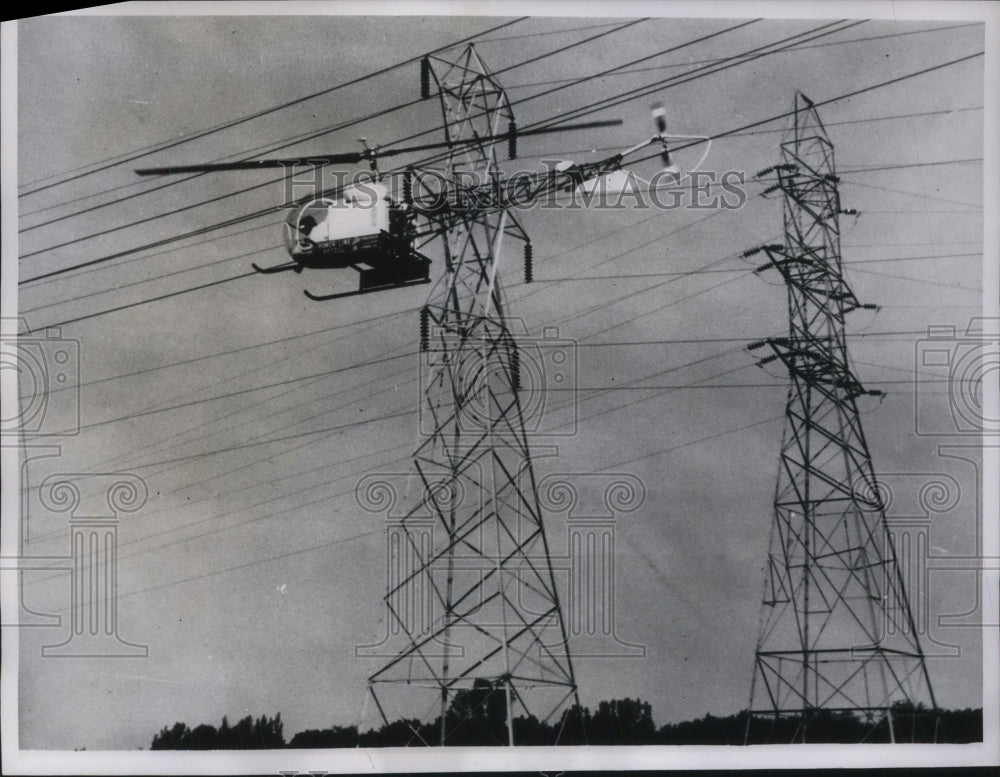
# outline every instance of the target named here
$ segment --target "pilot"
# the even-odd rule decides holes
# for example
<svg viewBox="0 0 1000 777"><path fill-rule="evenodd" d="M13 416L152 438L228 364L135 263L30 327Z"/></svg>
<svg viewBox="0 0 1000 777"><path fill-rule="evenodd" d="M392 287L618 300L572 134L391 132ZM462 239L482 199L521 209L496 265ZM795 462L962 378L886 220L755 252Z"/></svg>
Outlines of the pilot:
<svg viewBox="0 0 1000 777"><path fill-rule="evenodd" d="M308 236L318 223L312 215L307 215L299 221L298 228L299 232L303 235Z"/></svg>

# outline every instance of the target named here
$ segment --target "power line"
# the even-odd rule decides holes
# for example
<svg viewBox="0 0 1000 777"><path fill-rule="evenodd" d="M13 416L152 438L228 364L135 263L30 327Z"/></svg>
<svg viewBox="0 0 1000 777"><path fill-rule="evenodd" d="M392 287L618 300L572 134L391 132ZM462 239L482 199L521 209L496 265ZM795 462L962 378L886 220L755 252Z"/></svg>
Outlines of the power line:
<svg viewBox="0 0 1000 777"><path fill-rule="evenodd" d="M662 391L714 389L774 388L782 388L787 389L788 383L770 382L772 383L739 383L719 384L703 383L641 386L604 386L546 389L554 391L592 391L596 392L657 390ZM890 385L895 384L918 384L948 383L952 384L959 382L952 379L942 378L943 379L901 380L865 380L866 384ZM751 363L743 366L755 366ZM964 382L971 382L970 378Z"/></svg>
<svg viewBox="0 0 1000 777"><path fill-rule="evenodd" d="M71 273L61 275L58 281L76 280L88 274L118 268L130 263L143 261L171 254L178 251L188 251L193 248L218 241L225 240L265 229L273 230L275 226L273 223L267 223L205 238L182 246L173 247L131 258L126 258L121 261L82 269ZM194 267L199 267L207 265L197 265Z"/></svg>
<svg viewBox="0 0 1000 777"><path fill-rule="evenodd" d="M600 343L576 343L576 347L611 347L634 346L691 344L737 342L750 342L767 338L758 337L748 334L735 337L686 338L671 338L652 340L641 340L615 341ZM871 338L921 335L925 336L929 333L925 330L908 330L865 332L846 332L845 337Z"/></svg>
<svg viewBox="0 0 1000 777"><path fill-rule="evenodd" d="M981 52L937 65L899 77L851 92L844 95L826 100L822 104L833 102L890 85L915 76L924 74L983 55ZM132 249L127 252L121 252L110 257L105 257L85 263L77 265L72 268L66 268L22 281L20 283L27 283L60 274L71 269L88 266L112 258L114 258L143 249L141 248ZM786 117L791 114L786 112L775 117L754 122L716 135L706 139L709 140L727 136L736 132L771 122ZM270 211L264 211L224 222L224 225L235 223L258 217ZM698 140L679 146L677 150L700 144L705 140ZM162 244L162 240L157 242L145 247L155 247ZM175 239L181 239L187 236L193 236L196 232L183 235ZM657 155L652 155L644 159L650 159ZM706 75L712 73L703 73L700 75ZM823 34L830 34L829 32Z"/></svg>
<svg viewBox="0 0 1000 777"><path fill-rule="evenodd" d="M671 391L679 389L698 388L726 388L749 387L765 387L769 388L778 387L784 387L785 384L706 384L691 383L666 386L638 386L634 387L624 386L594 387L581 387L580 391L585 391L606 392L614 390L634 388L634 390L649 390L653 389L661 391ZM311 504L315 504L349 492L343 492L340 494L328 495L318 500L302 505L296 505L292 507L275 514L271 514L255 518L226 527L222 527L203 534L186 537L157 547L139 552L144 553L164 547L184 542L211 534L237 527L252 522L269 518L282 513L300 509ZM707 360L732 353L741 349L737 348L725 352L691 362L683 365L679 365L643 378L637 380L646 380L657 375L682 369ZM227 514L244 511L261 505L285 498L290 494L286 494L251 506L244 506ZM652 398L645 398L597 413L596 415L602 415ZM722 375L751 366L747 364L720 374ZM608 343L606 344L592 344L595 345L618 345L621 343ZM194 524L185 524L182 528L186 528ZM200 523L210 519L205 519L194 523ZM897 381L903 383L913 382L911 381ZM325 485L322 482L315 487ZM744 338L729 338L738 340ZM140 554L130 554L129 557ZM897 333L884 333L887 334L899 334ZM715 342L720 339L714 339ZM595 416L587 416L590 418ZM148 539L148 537L142 539Z"/></svg>
<svg viewBox="0 0 1000 777"><path fill-rule="evenodd" d="M942 281L921 279L914 278L898 275L884 273L872 270L855 269L854 272L883 277L936 286L940 289L949 289L967 291L971 291L977 293L982 293L982 289L963 286L958 284L948 283Z"/></svg>
<svg viewBox="0 0 1000 777"><path fill-rule="evenodd" d="M113 376L87 381L72 387L56 388L49 392L50 395L56 392L92 386L111 381L141 376L157 371L200 362L211 359L219 358L260 348L283 344L320 334L326 334L340 329L367 324L418 312L420 307L407 309L331 326L309 332L296 334L262 343L256 343L206 355L146 368Z"/></svg>
<svg viewBox="0 0 1000 777"><path fill-rule="evenodd" d="M73 269L91 266L106 260L116 258L142 250L144 248L158 246L170 241L169 237L166 241L156 241L156 243L150 244L144 247L140 247L123 252L120 252L109 257L105 257L76 265L71 268L65 268L47 273L20 281L19 285L25 284L44 279L60 275ZM723 34L737 28L749 25L757 20L751 20L750 22L746 22L702 37L671 48L650 56L658 56L670 51L673 51L703 40ZM219 226L226 226L262 216L270 212L270 210L262 211L235 219L228 220ZM202 232L211 230L214 227L209 227L189 233L186 233L176 237L177 240L196 235ZM224 198L226 196L233 196L250 190L248 189L258 188L263 185L267 183L241 190L235 193L217 198L213 198L211 201ZM79 239L58 245L50 248L58 248L73 242L77 242L88 238L79 238ZM181 210L187 210L198 206L185 206L184 208L171 212L171 214L160 214L163 215L170 215ZM418 133L407 138L404 140L409 140L428 133L424 132L422 133ZM534 95L517 102L523 102L529 99L535 99L540 95ZM793 38L800 37L806 33L802 33L783 40L788 40ZM593 76L580 79L580 81L585 81L598 76ZM42 253L51 249L43 249L42 251L34 252L35 254ZM552 52L551 53L534 58L536 60L545 56L550 56ZM514 67L518 67L526 63L521 63L518 65L509 67L508 70ZM107 231L114 231L125 227L117 227L112 230ZM816 29L822 29L832 25L826 25ZM145 220L150 220L153 218L157 218L160 216L155 216ZM760 47L758 49L754 49L750 51L755 51L765 47ZM543 124L546 122L538 122L535 124ZM34 254L27 254L23 256L30 256ZM580 45L579 42L571 45ZM127 226L134 226L135 222L132 224ZM549 90L549 92L556 91L558 90ZM740 57L745 55L736 55ZM704 73L702 75L706 75L709 73ZM606 35L610 33L602 33ZM774 44L766 44L769 46ZM616 30L622 28L616 28ZM648 59L649 57L643 58Z"/></svg>
<svg viewBox="0 0 1000 777"><path fill-rule="evenodd" d="M71 266L18 281L19 286L58 276L78 269L90 267L112 260L132 255L148 249L157 248L192 237L196 237L223 228L240 224L260 217L270 215L273 211L272 207L264 210L238 217L233 218L217 224L199 228L177 235L155 241Z"/></svg>
<svg viewBox="0 0 1000 777"><path fill-rule="evenodd" d="M277 515L331 499L350 493L355 489L349 489L349 490L326 496L305 505L297 505L282 511L254 518L234 524L205 532L201 534L187 537L148 549L135 554L130 554L128 557L136 556L166 547L209 535L239 527L247 524L275 517ZM657 372L637 380L645 380L702 363L721 356L726 355L740 349L731 349L721 354L717 354L685 364L680 365ZM259 506L283 499L289 496L296 496L304 492L298 491L293 494L286 494L247 506L242 506L229 512L214 517L216 519L239 512L244 512ZM185 528L213 519L203 519L177 528ZM307 490L312 490L329 484L324 481L308 488ZM621 409L635 404L635 402L630 402L616 409ZM348 463L360 457L354 457L344 462L339 462L338 464ZM157 535L148 535L140 540L135 541L143 541ZM341 480L359 473L352 473L352 475L343 476L337 479ZM392 461L401 461L407 457L403 456ZM601 411L595 415L602 415L609 411ZM743 369L750 365L742 365L739 369ZM173 530L167 530L157 534L162 534ZM329 467L325 466L318 469L326 469ZM725 374L734 370L728 370Z"/></svg>
<svg viewBox="0 0 1000 777"><path fill-rule="evenodd" d="M947 109L899 114L833 122L824 122L824 126L843 126L904 119L938 115L946 115L981 110L984 106L973 106L964 108ZM787 132L785 128L760 129L753 132L732 132L729 137L747 137L761 134L780 133Z"/></svg>
<svg viewBox="0 0 1000 777"><path fill-rule="evenodd" d="M202 533L181 538L148 548L119 556L119 560L135 558L192 540L243 527L249 524L269 519L342 496L354 490L325 495L319 499L296 505L285 509L213 529ZM119 548L147 541L153 538L223 518L227 516L252 510L272 502L299 495L334 482L357 476L360 472L353 472L331 481L324 481L299 491L286 493L276 497L240 507L230 511L147 534L142 537L120 544ZM148 518L158 513L175 511L177 507L164 510L141 513L135 518ZM59 576L58 574L32 580L30 584L38 584ZM325 465L315 468L311 472L327 469L331 466L338 466L345 462L335 462L334 465ZM400 457L382 464L387 466L402 460L406 457ZM63 535L62 531L48 533L45 537ZM271 482L297 477L299 472ZM375 455L396 449L391 448L376 452ZM358 456L347 461L352 461L371 456ZM207 499L217 498L213 496Z"/></svg>
<svg viewBox="0 0 1000 777"><path fill-rule="evenodd" d="M975 26L981 26L981 22L971 23L913 31L889 33L882 35L853 38L823 43L802 45L789 50L795 52L817 48L835 46L928 33L942 32L950 30ZM709 65L724 61L725 57L714 58L631 69L616 74L629 75L644 72L650 72L694 65ZM562 83L574 79L556 79L549 81L509 85L507 90L542 85ZM944 113L948 111L939 111L934 113ZM774 130L764 130L769 132Z"/></svg>
<svg viewBox="0 0 1000 777"><path fill-rule="evenodd" d="M838 96L812 103L816 107L820 107L886 87L913 78L933 72L983 56L984 52L980 51L959 58L941 63L916 71L854 90ZM783 119L793 116L795 111L787 111L775 116L753 122L701 139L682 144L672 150L676 151L695 146L710 141L729 136L742 131ZM640 162L658 157L658 153L643 157Z"/></svg>
<svg viewBox="0 0 1000 777"><path fill-rule="evenodd" d="M238 522L229 526L217 528L201 534L190 536L173 541L126 556L131 557L136 556L188 541L235 528L251 523L275 517L277 515L299 509L306 506L322 502L350 493L354 490L350 490L331 495L327 495L313 502L309 502L304 505L297 505L279 512L253 518L243 521ZM742 350L738 347L726 351L720 354L715 354L692 361L685 364L677 365L653 373L644 377L636 379L632 382L642 381L687 368ZM293 494L286 494L259 502L248 506L243 506L232 511L214 517L215 519L239 512L244 512L259 506L283 499L289 496L298 496L303 491L298 491ZM587 417L590 418L605 414L612 411L625 408L646 400L651 398L646 398L630 402L612 409L601 411L594 415ZM744 369L753 365L749 364L739 366L734 370L727 370L719 375L725 375L737 370ZM204 519L196 522L186 524L180 528L185 528L213 519ZM305 490L312 490L328 484L327 482L323 482L310 487ZM362 457L351 457L353 458L337 463L339 464L348 463ZM149 535L137 541L143 541L157 535ZM401 457L393 461L400 461L407 457ZM337 479L341 480L352 475L348 475ZM166 533L173 530L167 530L158 534ZM329 467L322 467L318 469L326 469ZM592 396L584 399L585 401Z"/></svg>
<svg viewBox="0 0 1000 777"><path fill-rule="evenodd" d="M117 594L122 598L158 590L180 584L209 578L235 571L255 566L261 563L274 561L328 548L358 539L384 533L385 528L375 530L336 539L331 541L284 553L261 560L253 561L219 570L208 572L204 574L133 591Z"/></svg>
<svg viewBox="0 0 1000 777"><path fill-rule="evenodd" d="M956 200L928 194L897 189L889 187L868 184L853 180L845 179L843 183L864 188L885 192L904 195L934 201L966 206L970 208L979 209L983 208L982 204L965 201Z"/></svg>
<svg viewBox="0 0 1000 777"><path fill-rule="evenodd" d="M346 334L323 342L311 347L305 351L294 355L285 356L279 359L275 362L270 363L269 367L273 368L277 365L295 358L301 358L310 352L337 342L350 336ZM228 414L214 419L211 423L215 423L235 415L245 412L259 405L271 402L298 389L300 385L293 388L268 398L246 408L241 408ZM164 450L164 444L193 430L193 428L189 428L180 431L164 439L159 440L155 443L147 445L142 448L129 452L132 454L138 453L152 448L156 448L160 450ZM255 368L222 380L216 383L213 387L217 388L238 378L257 373L258 368ZM177 444L189 444L207 436L215 436L216 432L205 431L201 436L194 439L187 440L182 443L176 443L167 447L176 447ZM120 456L114 459L106 459L98 464L101 466L107 466L118 463L123 458ZM336 397L350 390L350 388L335 392L331 395L328 395L327 399ZM176 398L190 397L202 390L198 389ZM389 388L372 395L369 392L369 396L376 396L389 390ZM230 427L231 431L246 425L246 422L236 427ZM385 316L385 320L377 326L387 323L390 316ZM199 424L198 429L203 430L206 426L203 424ZM250 439L252 441L268 434L264 433L255 438ZM157 409L166 403L162 403L158 406L151 409ZM369 333L375 328L369 328ZM291 428L287 426L283 429ZM287 410L280 412L287 412Z"/></svg>
<svg viewBox="0 0 1000 777"><path fill-rule="evenodd" d="M962 164L978 162L983 162L983 157L977 158L967 158L914 163L897 163L874 166L862 166L838 168L838 177L842 174L851 174L863 172L885 171L889 170L958 164ZM765 177L756 179L758 181L773 181L778 179Z"/></svg>
<svg viewBox="0 0 1000 777"><path fill-rule="evenodd" d="M238 191L210 199L197 204L191 205L163 214L159 214L130 224L117 227L87 236L62 243L24 255L20 258L26 258L88 239L139 224L168 215L173 215L179 212L223 199L230 196L235 196L259 188L282 179L279 178L239 190ZM698 71L690 78L679 83L686 83L691 80L715 73L722 69L751 61L761 56L765 56L767 52L752 57L746 58L751 54L776 45L799 38L817 31L824 30L841 22L833 22L803 33L799 33L788 37L780 41L753 49L738 55L734 55L731 59L736 60L732 65L728 65L724 68L720 68L712 71ZM109 257L105 257L76 265L71 268L65 268L27 279L18 283L21 285L59 275L72 269L89 266L106 260L110 258L115 258L142 250L149 247L157 247L165 242L163 241L158 241L143 247L138 247L124 252L120 252ZM725 33L753 23L759 20L752 20L734 26L670 48L652 55L648 56L636 61L640 61L664 54ZM520 67L528 63L544 58L590 41L594 38L590 38L583 41L579 41L551 52L538 56L516 65L510 66L499 72L503 72ZM259 217L271 212L270 209L223 222L221 226L226 226ZM863 23L864 22L854 22L838 29L824 32L807 40L813 40L818 37L842 30ZM604 100L593 104L589 107L577 109L574 113L579 113L583 111L590 113L595 112L599 108L593 107ZM430 130L415 134L396 142L402 142L414 139L436 130ZM595 38L604 36L612 33L638 22L630 22L630 23L593 37ZM534 95L511 103L513 105L533 99L537 99L540 95ZM176 237L177 240L200 234L200 230L193 233L186 233ZM590 76L579 79L576 83L581 83L600 76L602 74L595 74L594 76ZM542 94L548 94L566 87L559 87L555 89L549 90ZM612 71L627 66L632 63L620 66L611 69ZM547 122L543 121L530 125L533 127ZM666 82L657 83L657 87L662 87ZM215 227L202 228L207 231ZM666 81L676 80L672 78ZM410 103L411 105L420 100ZM325 131L314 136L325 133ZM171 241L168 237L167 242ZM641 87L644 89L649 87Z"/></svg>
<svg viewBox="0 0 1000 777"><path fill-rule="evenodd" d="M23 259L145 223L161 218L252 191L282 180L282 178L275 178L264 182L164 213L159 214L51 246L32 252L21 255ZM220 223L221 224L186 233L112 255L40 275L19 282L20 285L60 275L72 269L90 266L111 259L116 258L185 238L270 214L274 210L270 208ZM350 121L329 129L299 137L294 143L285 144L292 145L330 133L422 102L421 98L405 104L371 114L363 118ZM613 29L532 58L504 69L511 70L581 45L638 23L634 21L617 27ZM394 143L404 142L438 130L440 127L415 134ZM142 192L125 199L141 196ZM277 145L272 151L285 147ZM533 96L525 99L534 99L538 96Z"/></svg>
<svg viewBox="0 0 1000 777"><path fill-rule="evenodd" d="M215 280L210 282L126 304L65 320L58 323L48 325L46 328L55 328L109 314L151 303L216 286L236 280L258 275L256 271L252 270L248 272Z"/></svg>
<svg viewBox="0 0 1000 777"><path fill-rule="evenodd" d="M587 310L582 313L571 316L563 320L570 320L573 318L580 317L578 316L586 314ZM697 292L693 295L687 295L687 297L675 301L675 302L679 302L691 296L694 296L702 292ZM318 414L315 416L313 417L318 417L321 415L326 414L324 413L329 411L325 411L322 413ZM299 423L303 423L305 421L299 420L301 421L296 422L295 426L296 425ZM156 466L160 464L162 464L162 462L159 462L159 463L152 465L149 466ZM704 221L704 219L701 219L697 222L694 223L699 223L702 221ZM590 336L593 336L600 333L600 332L596 333L594 333ZM185 460L186 460L186 456L185 459L182 459L178 461ZM611 328L615 328L613 327L609 327L609 329ZM668 370L668 372L671 371L673 370ZM711 214L714 215L718 215L716 214ZM628 296L632 296L630 295L625 295ZM677 231L679 230L675 230L673 231ZM612 303L614 302L616 301L612 301ZM383 393L385 392L381 392L379 393ZM109 462L105 462L105 464L107 463ZM245 466L249 466L251 465L247 465ZM687 225L690 226L692 225ZM308 420L310 419L305 419Z"/></svg>
<svg viewBox="0 0 1000 777"><path fill-rule="evenodd" d="M373 366L402 358L415 356L418 352L407 352L402 354L331 369L292 378L286 378L259 386L217 394L210 397L192 400L178 404L150 409L86 424L79 426L80 432L94 428L156 414L174 411L224 399L228 399L274 388L325 377L356 369ZM53 432L54 435L65 435L69 431Z"/></svg>
<svg viewBox="0 0 1000 777"><path fill-rule="evenodd" d="M216 398L224 398L224 397L247 393L250 391L258 390L261 388L272 388L281 383L265 387L258 387L255 389L251 389L243 391L233 392L212 398L206 399L204 398L180 405L175 406L166 408L157 408L149 410L139 414L140 415L147 415L156 412L166 411L167 410L178 409L182 407L186 407ZM129 417L119 417L121 418L108 419L108 420L89 425L90 426L94 426L103 425L107 423L124 420L129 420ZM692 296L702 293L703 292L696 292L692 295L688 295L675 302L682 301ZM586 311L583 313L574 315L569 317L563 320L570 320L586 313ZM357 366L368 366L369 362L364 364ZM385 361L389 361L388 357ZM302 423L301 419L298 423ZM324 414L323 412L318 415ZM397 358L396 356L391 358ZM616 300L615 302L621 300ZM132 417L137 417L133 415Z"/></svg>
<svg viewBox="0 0 1000 777"><path fill-rule="evenodd" d="M200 580L303 554L315 550L323 549L365 537L383 533L384 528L343 538L339 538L322 544L291 551L262 559L258 559L222 569L210 571L200 575L192 576L137 590L119 594L122 598ZM693 445L777 420L784 416L773 419L768 419L732 429L655 452L640 458L646 458ZM619 467L631 462L621 462L606 467L599 471L615 467Z"/></svg>
<svg viewBox="0 0 1000 777"><path fill-rule="evenodd" d="M103 289L31 308L20 313L24 316L47 308L79 301L106 293L119 292L124 289L203 269L236 260L241 260L254 255L285 248L282 244L275 244L248 253L244 253L170 272L164 274L119 285L112 289Z"/></svg>
<svg viewBox="0 0 1000 777"><path fill-rule="evenodd" d="M252 154L242 161L252 160L259 153L270 153L356 125L365 121L374 120L423 102L422 98L372 113L360 118L346 121L319 131L309 131L281 141L257 147L246 152L239 152L222 158L225 159L245 153ZM201 177L206 172L199 172L181 179L167 182L136 193L93 206L34 225L20 229L19 232L27 232L66 219L92 212L111 205L120 203ZM601 33L511 66L506 69L515 69L538 60L587 43L639 23L642 19L617 26L612 30ZM70 244L64 243L34 253L40 253ZM250 190L245 189L225 196L233 196ZM178 210L167 214L161 214L150 218L159 218L165 215L173 215ZM598 25L596 27L602 28L613 25ZM34 254L25 254L20 258L25 258ZM76 242L89 238L79 238ZM210 200L199 204L207 204ZM117 227L116 230L126 227Z"/></svg>
<svg viewBox="0 0 1000 777"><path fill-rule="evenodd" d="M269 519L286 512L299 509L303 507L325 501L351 492L353 489L347 491L325 496L318 500L301 505L297 505L277 513L273 513L266 515L239 522L226 527L222 527L205 532L199 535L195 535L183 538L133 554L129 554L126 558L144 554L156 550L173 545L179 544L187 541L234 528L261 520ZM699 364L721 356L730 354L741 349L731 349L721 354L717 354L707 357L695 360L686 364L678 365L646 376L636 380L646 380ZM215 516L216 519L231 514L238 512L244 512L259 506L283 499L293 495L295 496L304 492L299 491L294 494L286 494L247 506L243 506L220 516ZM177 528L187 528L193 525L204 522L212 519L203 519ZM311 490L328 484L323 482L310 487L305 490ZM149 535L137 541L143 541L157 535ZM624 408L635 404L635 402L630 402L620 407ZM347 463L361 457L353 457L345 462L339 463ZM602 415L609 411L601 411L596 415ZM751 365L742 365L739 369L743 369ZM156 534L162 534L173 530L166 530L162 532ZM348 475L337 479L343 480ZM329 467L322 467L319 469L325 469ZM730 370L723 374L734 371ZM395 459L398 461L403 459Z"/></svg>
<svg viewBox="0 0 1000 777"><path fill-rule="evenodd" d="M177 213L215 202L228 197L235 196L260 188L274 182L282 180L279 178L241 189L234 192L180 208L163 214L159 214L134 222L68 241L33 252L21 256L22 259L48 252L48 251L74 244L88 239L124 229ZM777 42L768 44L738 55L735 55L729 59L736 60L733 64L711 71L696 71L692 77L679 83L686 83L691 80L713 74L719 70L745 63L761 56L766 56L767 52L745 59L748 55L778 44L795 39L819 30L823 30L828 27L841 23L839 22L833 22L819 27L814 30L796 34ZM553 55L588 42L597 38L606 36L639 22L631 22L614 29L591 37L582 41L578 41L556 50L542 54L520 63L508 67L498 72L503 72L523 66L527 64ZM730 31L753 23L759 20L751 20L702 37L654 54L635 61L641 61L673 51ZM386 145L390 146L396 143L403 142L417 138L438 130L437 128L415 134ZM544 94L549 94L565 87L561 87L539 94L533 95L527 98L511 102L511 106L530 100L536 99ZM826 32L808 39L813 40L817 37L821 37L863 23L864 22L854 22L838 29ZM54 271L56 272L50 273L25 280L21 283L27 283L60 274L65 271ZM381 115L420 102L419 99L395 108L380 112ZM328 129L307 137L295 142L302 142L306 139L311 139L328 133ZM604 74L596 74L594 75L578 79L576 83L582 83ZM585 107L576 110L576 112L585 111L589 113L595 112L599 108L591 107ZM338 129L364 120L368 120L371 116L362 119L352 121L338 127ZM680 76L670 78L665 81L657 83L657 87L661 87L668 81L674 80ZM269 211L265 211L244 218L244 220L262 215ZM632 63L628 63L619 67L610 69L613 71ZM538 124L544 124L547 122L543 121L530 126L534 127ZM76 266L87 266L86 264ZM232 222L225 222L227 225ZM374 114L372 116L376 116L380 114ZM140 248L132 250L142 250ZM644 89L649 87L641 87Z"/></svg>
<svg viewBox="0 0 1000 777"><path fill-rule="evenodd" d="M497 42L543 36L564 34L572 32L585 31L616 26L619 22L606 23L589 25L556 30L552 30L489 38L481 38L477 40L477 44Z"/></svg>
<svg viewBox="0 0 1000 777"><path fill-rule="evenodd" d="M268 180L263 182L244 187L235 191L216 196L167 211L149 216L121 225L111 227L27 253L21 255L20 259L26 259L75 244L154 221L163 218L182 213L269 186L273 184L274 180Z"/></svg>
<svg viewBox="0 0 1000 777"><path fill-rule="evenodd" d="M729 269L704 269L685 272L622 273L606 275L586 276L575 275L557 278L534 278L532 283L560 283L570 281L608 281L655 278L660 277L672 277L692 275L711 274L742 273L746 271L746 267L738 267ZM952 258L982 256L982 253L969 252L971 253L931 255L860 260L851 260L841 261L845 265L864 264Z"/></svg>
<svg viewBox="0 0 1000 777"><path fill-rule="evenodd" d="M864 20L847 23L842 20L822 25L746 51L727 58L722 66L696 69L692 72L675 75L595 102L594 106L602 104L600 109L605 110L652 94L660 90L689 83L709 75L713 75L736 66L744 65L770 55L793 49L798 45L846 30L864 23ZM562 115L567 119L580 117L575 114L581 111L593 112L588 106ZM803 41L792 42L797 38L802 38L808 35L812 35ZM841 24L845 25L832 29L827 29ZM659 157L659 153L648 158Z"/></svg>
<svg viewBox="0 0 1000 777"><path fill-rule="evenodd" d="M143 158L157 152L177 147L181 145L264 116L365 81L419 61L426 55L422 54L402 61L365 75L320 91L232 120L214 126L176 140L162 142L127 154L123 157L116 157L98 167L49 184L21 193L18 197L25 197L107 169ZM434 54L470 41L478 37L517 24L530 18L521 17L490 28L480 33L466 37L454 43L432 50L426 54Z"/></svg>
<svg viewBox="0 0 1000 777"><path fill-rule="evenodd" d="M223 473L217 474L209 478L193 483L189 483L183 487L180 491L186 490L196 485L199 485L222 476L236 472L254 465L261 462L256 461L249 464L245 464ZM329 468L331 466L348 463L372 456L384 451L355 456L353 456L339 462L335 462L334 465L325 465L310 471L315 471L319 469ZM268 460L272 460L280 456L288 455L290 453L295 452L309 445L315 444L316 440L312 440L284 451L281 453L268 456ZM348 392L353 389L359 388L359 386L354 386L334 393L332 396L337 396ZM117 459L112 459L106 460L98 464L97 466L106 466L112 462L120 460L123 457L117 457ZM160 475L173 469L177 469L177 465L153 474ZM43 539L49 536L60 534L60 532L51 532L36 539ZM283 428L286 430L300 422L297 422ZM184 444L189 444L195 440L189 440ZM230 427L230 431L240 427ZM278 478L277 480L283 480L288 478ZM236 412L242 412L246 409L242 409ZM385 449L388 450L395 450L395 448ZM296 476L303 473L297 472ZM259 435L258 438L263 436L265 435ZM219 495L215 494L212 498ZM276 481L267 481L270 482L278 482ZM253 443L253 440L248 441Z"/></svg>
<svg viewBox="0 0 1000 777"><path fill-rule="evenodd" d="M255 349L289 342L314 335L328 333L342 328L367 324L417 312L419 308L415 307L396 312L354 321L266 342L192 358L109 377L83 382L74 387L53 388L48 394L95 385L111 381L144 375L154 371L203 361L207 359L218 358ZM692 227L708 219L719 215L718 211L707 216L667 232L658 237L620 253L610 259L601 262L584 269L591 269L611 261L615 261L628 254ZM593 242L587 241L545 258L545 262L568 254L575 258L575 252ZM627 225L603 237L609 237L658 217L658 212L634 224ZM523 299L541 292L537 290L521 296L517 299ZM46 327L38 327L34 331L57 327L61 324L51 324Z"/></svg>
<svg viewBox="0 0 1000 777"><path fill-rule="evenodd" d="M619 390L634 390L639 391L654 390L662 392L684 389L710 389L749 388L787 388L787 383L770 383L708 384L691 382L684 384L653 386L631 386L627 385L600 387L578 387L580 391L608 392ZM326 495L317 500L299 505L295 505L275 513L270 513L198 534L185 537L131 554L126 555L122 558L130 558L196 539L200 539L213 534L238 528L247 524L276 517L282 514L296 510L351 493L352 489L330 495ZM306 488L304 492L300 490L293 493L288 493L249 505L243 505L229 512L185 524L142 537L127 544L132 544L136 542L144 542L156 536L186 528L237 513L244 512L292 496L297 496L306 491L328 485L328 480ZM632 382L639 382L663 374L690 367L703 362L741 350L737 348L677 366L637 379ZM921 381L905 380L868 381L872 383L887 384L936 383L944 383L951 382L946 379L930 379ZM395 449L388 448L381 451L336 462L332 465L323 465L308 472L328 469L332 466L338 466ZM619 410L656 397L648 397L587 416L585 420ZM752 364L746 364L719 374L717 377L752 366ZM269 482L274 482L294 478L306 473L298 472ZM357 475L357 472L336 478L340 480ZM690 441L678 447L685 447L698 441ZM679 446L673 446L668 450L672 450ZM402 461L403 457L393 461ZM616 345L609 342L607 345ZM393 463L389 461L386 465Z"/></svg>

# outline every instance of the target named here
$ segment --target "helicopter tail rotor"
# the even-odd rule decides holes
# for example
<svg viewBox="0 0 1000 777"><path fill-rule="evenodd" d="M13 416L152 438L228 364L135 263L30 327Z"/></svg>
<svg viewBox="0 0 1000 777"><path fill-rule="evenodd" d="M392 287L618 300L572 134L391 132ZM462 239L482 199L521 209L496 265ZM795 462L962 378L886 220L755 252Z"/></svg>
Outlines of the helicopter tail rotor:
<svg viewBox="0 0 1000 777"><path fill-rule="evenodd" d="M651 106L651 112L657 129L657 133L662 145L662 149L660 157L664 170L671 172L678 173L679 169L672 162L666 135L667 131L666 112L664 105L658 102Z"/></svg>
<svg viewBox="0 0 1000 777"><path fill-rule="evenodd" d="M658 133L661 135L665 134L667 130L666 115L665 108L662 103L656 103L651 106L651 112L656 123Z"/></svg>

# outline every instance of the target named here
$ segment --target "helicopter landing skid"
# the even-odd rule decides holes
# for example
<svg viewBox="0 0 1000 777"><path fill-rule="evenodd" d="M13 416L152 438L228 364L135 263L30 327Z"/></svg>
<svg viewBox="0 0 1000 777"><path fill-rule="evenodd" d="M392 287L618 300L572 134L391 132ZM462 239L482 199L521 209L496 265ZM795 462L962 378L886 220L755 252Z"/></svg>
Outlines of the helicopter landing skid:
<svg viewBox="0 0 1000 777"><path fill-rule="evenodd" d="M301 273L302 269L301 265L295 262L288 263L271 267L262 267L252 262L253 269L259 273L264 274L272 274L292 270L297 273Z"/></svg>
<svg viewBox="0 0 1000 777"><path fill-rule="evenodd" d="M430 279L419 279L417 280L404 282L388 285L384 285L371 288L325 295L319 295L313 294L307 290L304 291L305 296L314 301L324 301L394 289L430 283Z"/></svg>

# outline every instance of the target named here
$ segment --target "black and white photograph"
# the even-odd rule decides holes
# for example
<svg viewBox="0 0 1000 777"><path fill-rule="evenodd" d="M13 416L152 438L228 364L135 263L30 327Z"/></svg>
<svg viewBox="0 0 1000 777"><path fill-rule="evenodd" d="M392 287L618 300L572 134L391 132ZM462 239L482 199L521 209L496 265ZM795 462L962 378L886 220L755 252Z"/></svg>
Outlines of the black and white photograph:
<svg viewBox="0 0 1000 777"><path fill-rule="evenodd" d="M1000 520L1000 306L998 6L991 3L871 2L480 2L126 3L2 22L2 100L2 743L5 774L275 774L450 770L980 766L1000 764Z"/></svg>

